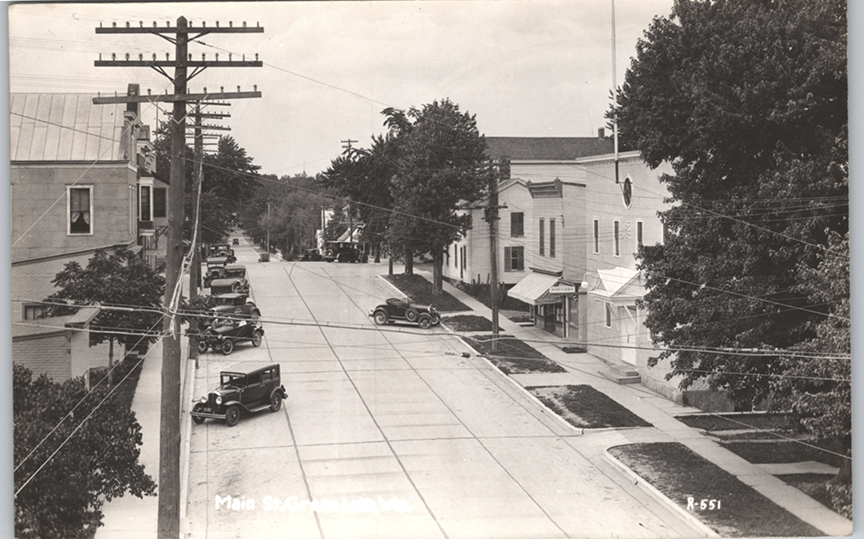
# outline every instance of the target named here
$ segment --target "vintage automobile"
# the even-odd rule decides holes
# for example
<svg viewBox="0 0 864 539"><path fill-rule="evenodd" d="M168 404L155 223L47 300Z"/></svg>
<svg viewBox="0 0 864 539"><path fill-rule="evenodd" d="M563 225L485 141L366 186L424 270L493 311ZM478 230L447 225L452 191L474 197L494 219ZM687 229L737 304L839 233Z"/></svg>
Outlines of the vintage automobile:
<svg viewBox="0 0 864 539"><path fill-rule="evenodd" d="M207 395L198 399L191 412L192 419L195 424L201 424L207 419L223 419L230 428L239 422L241 411L256 412L268 409L272 412L276 412L281 408L282 400L287 399L287 393L281 381L279 364L254 363L242 363L220 373L220 385Z"/></svg>
<svg viewBox="0 0 864 539"><path fill-rule="evenodd" d="M224 318L216 318L213 323L205 328L198 337L197 345L199 353L206 353L208 349L219 350L225 355L230 355L238 343L251 342L254 347L260 346L263 340L264 330L256 320L240 320Z"/></svg>
<svg viewBox="0 0 864 539"><path fill-rule="evenodd" d="M225 257L227 260L227 264L230 264L236 262L236 259L234 251L228 243L221 244L217 244L211 245L210 252L210 258L216 258Z"/></svg>
<svg viewBox="0 0 864 539"><path fill-rule="evenodd" d="M248 294L249 290L249 284L247 278L246 266L242 265L231 264L207 273L211 278L209 284L211 295L218 295L228 293L243 293Z"/></svg>
<svg viewBox="0 0 864 539"><path fill-rule="evenodd" d="M210 310L214 318L229 316L236 319L247 319L256 320L260 318L260 311L254 303L248 299L248 295L244 293L228 293L216 296L212 296L216 303Z"/></svg>
<svg viewBox="0 0 864 539"><path fill-rule="evenodd" d="M323 257L319 249L315 248L311 249L306 249L302 257L301 256L301 261L322 261Z"/></svg>
<svg viewBox="0 0 864 539"><path fill-rule="evenodd" d="M386 302L375 307L369 314L377 325L382 325L399 321L404 321L417 324L420 328L425 329L440 323L440 316L437 310L433 306L417 305L407 301L396 298L389 298Z"/></svg>
<svg viewBox="0 0 864 539"><path fill-rule="evenodd" d="M235 245L239 245L239 238L236 238L236 237L232 239L232 246Z"/></svg>

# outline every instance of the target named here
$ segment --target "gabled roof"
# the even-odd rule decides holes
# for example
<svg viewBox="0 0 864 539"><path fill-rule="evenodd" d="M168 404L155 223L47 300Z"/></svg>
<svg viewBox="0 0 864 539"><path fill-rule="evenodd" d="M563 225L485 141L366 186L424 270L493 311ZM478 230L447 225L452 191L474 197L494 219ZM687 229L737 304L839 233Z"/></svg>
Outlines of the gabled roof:
<svg viewBox="0 0 864 539"><path fill-rule="evenodd" d="M120 161L125 159L123 143L126 139L123 135L125 104L93 105L91 94L10 94L10 161Z"/></svg>
<svg viewBox="0 0 864 539"><path fill-rule="evenodd" d="M486 136L485 139L488 147L487 154L491 159L497 159L503 156L509 157L511 161L524 160L572 160L580 157L607 154L614 150L612 140L593 137L496 137Z"/></svg>

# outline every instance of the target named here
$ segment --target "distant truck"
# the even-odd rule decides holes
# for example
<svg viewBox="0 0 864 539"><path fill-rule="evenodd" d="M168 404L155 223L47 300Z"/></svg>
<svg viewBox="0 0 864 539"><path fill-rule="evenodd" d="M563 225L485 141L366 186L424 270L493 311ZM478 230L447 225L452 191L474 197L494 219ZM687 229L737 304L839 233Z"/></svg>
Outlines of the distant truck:
<svg viewBox="0 0 864 539"><path fill-rule="evenodd" d="M324 260L332 259L341 263L365 262L366 258L365 253L365 244L345 242L327 241L327 253Z"/></svg>

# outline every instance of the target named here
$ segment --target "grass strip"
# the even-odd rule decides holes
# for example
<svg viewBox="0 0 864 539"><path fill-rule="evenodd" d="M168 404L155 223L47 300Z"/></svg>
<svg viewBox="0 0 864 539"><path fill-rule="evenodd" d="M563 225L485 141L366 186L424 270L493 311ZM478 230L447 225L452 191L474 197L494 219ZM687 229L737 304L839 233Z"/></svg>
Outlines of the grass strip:
<svg viewBox="0 0 864 539"><path fill-rule="evenodd" d="M493 343L490 336L474 335L465 339L468 344L482 355L486 356L497 368L506 374L523 374L535 372L556 373L568 372L562 367L522 341L507 335L500 335L495 350L493 350Z"/></svg>
<svg viewBox="0 0 864 539"><path fill-rule="evenodd" d="M412 300L413 303L432 306L442 312L448 312L471 311L471 308L460 301L447 292L442 291L437 296L433 296L432 291L432 284L422 276L417 274L411 275L398 274L396 275L385 275L384 278Z"/></svg>
<svg viewBox="0 0 864 539"><path fill-rule="evenodd" d="M697 517L724 537L773 537L820 536L824 535L821 531L801 520L742 482L736 477L679 443L648 443L624 445L610 448L609 453L615 457L671 500ZM711 499L715 501L715 509L709 509ZM706 503L702 509L703 499Z"/></svg>
<svg viewBox="0 0 864 539"><path fill-rule="evenodd" d="M448 317L442 319L442 323L452 330L461 332L474 331L486 331L491 332L493 328L492 322L488 319L484 317L475 315L457 315ZM499 331L502 329L499 326Z"/></svg>
<svg viewBox="0 0 864 539"><path fill-rule="evenodd" d="M603 393L587 385L568 385L564 386L545 386L525 387L545 405L569 423L579 428L609 428L632 427L648 427L653 426Z"/></svg>
<svg viewBox="0 0 864 539"><path fill-rule="evenodd" d="M685 415L675 416L678 420L691 427L708 431L725 430L739 430L748 428L763 429L785 429L792 426L789 416L782 413L748 413L746 414L711 414Z"/></svg>
<svg viewBox="0 0 864 539"><path fill-rule="evenodd" d="M809 461L815 461L839 468L842 464L843 459L838 455L792 441L780 440L775 442L758 442L736 441L722 443L724 447L737 455L754 464L775 463L791 463Z"/></svg>

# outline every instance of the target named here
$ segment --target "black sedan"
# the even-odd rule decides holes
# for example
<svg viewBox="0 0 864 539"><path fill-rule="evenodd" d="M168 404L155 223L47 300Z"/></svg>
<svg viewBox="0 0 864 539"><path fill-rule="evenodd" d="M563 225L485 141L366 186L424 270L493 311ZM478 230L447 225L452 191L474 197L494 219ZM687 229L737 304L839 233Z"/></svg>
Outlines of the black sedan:
<svg viewBox="0 0 864 539"><path fill-rule="evenodd" d="M417 324L420 328L425 329L440 323L440 315L434 307L425 305L419 305L396 298L389 298L386 302L375 307L369 314L377 325L382 325L399 321L403 321Z"/></svg>

